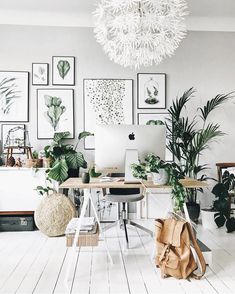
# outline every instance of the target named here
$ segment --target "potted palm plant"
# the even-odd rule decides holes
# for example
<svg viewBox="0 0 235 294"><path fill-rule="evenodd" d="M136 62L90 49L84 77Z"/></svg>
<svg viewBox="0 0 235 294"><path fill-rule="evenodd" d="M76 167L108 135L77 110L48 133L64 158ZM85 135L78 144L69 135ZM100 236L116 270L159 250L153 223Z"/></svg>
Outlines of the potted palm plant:
<svg viewBox="0 0 235 294"><path fill-rule="evenodd" d="M181 97L176 99L168 110L168 112L170 117L168 122L166 123L168 131L168 137L169 143L167 147L174 156L174 160L178 165L182 174L186 177L203 180L207 180L207 176L201 174L208 168L207 164L202 164L200 161L201 155L206 152L211 142L215 141L219 137L223 136L224 134L220 129L220 125L216 123L208 122L208 118L213 111L227 101L234 97L232 93L217 95L212 99L207 101L206 105L198 108L195 115L192 119L183 111L191 100L195 93L195 89L191 88L189 90L185 91ZM193 221L197 222L200 212L200 207L197 201L197 193L199 189L187 189L187 205L190 216Z"/></svg>
<svg viewBox="0 0 235 294"><path fill-rule="evenodd" d="M79 177L79 168L87 168L87 163L84 158L83 154L77 150L79 142L86 137L94 135L89 132L83 131L78 136L78 140L75 146L71 144L66 144L65 141L69 134L69 132L65 132L55 133L53 140L51 144L45 147L46 152L48 157L50 157L52 162L51 167L48 171L48 177L56 181L61 182L65 181L69 177Z"/></svg>

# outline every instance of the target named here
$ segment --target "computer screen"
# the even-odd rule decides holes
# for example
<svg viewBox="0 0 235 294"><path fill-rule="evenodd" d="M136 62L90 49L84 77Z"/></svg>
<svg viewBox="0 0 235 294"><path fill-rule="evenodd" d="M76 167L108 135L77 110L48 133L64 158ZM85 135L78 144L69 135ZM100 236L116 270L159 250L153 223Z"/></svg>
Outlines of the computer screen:
<svg viewBox="0 0 235 294"><path fill-rule="evenodd" d="M96 125L95 136L95 165L97 171L106 172L118 172L123 173L125 170L126 150L137 150L139 159L142 161L147 153L153 153L157 155L162 159L165 160L166 141L166 127L163 125Z"/></svg>

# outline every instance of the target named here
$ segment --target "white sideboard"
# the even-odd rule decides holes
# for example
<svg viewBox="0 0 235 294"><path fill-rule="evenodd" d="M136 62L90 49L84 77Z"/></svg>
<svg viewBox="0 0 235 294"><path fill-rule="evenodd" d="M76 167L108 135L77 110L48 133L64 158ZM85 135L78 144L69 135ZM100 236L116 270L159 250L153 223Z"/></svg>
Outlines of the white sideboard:
<svg viewBox="0 0 235 294"><path fill-rule="evenodd" d="M34 211L36 208L41 198L34 189L39 185L45 186L45 169L41 168L36 173L34 169L26 168L0 167L0 213L7 212L21 212Z"/></svg>

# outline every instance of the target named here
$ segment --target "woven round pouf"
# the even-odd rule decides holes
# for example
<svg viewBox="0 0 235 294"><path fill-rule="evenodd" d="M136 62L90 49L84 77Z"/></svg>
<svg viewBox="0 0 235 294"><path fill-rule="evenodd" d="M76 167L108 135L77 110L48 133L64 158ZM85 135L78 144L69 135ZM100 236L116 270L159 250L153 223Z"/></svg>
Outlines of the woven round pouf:
<svg viewBox="0 0 235 294"><path fill-rule="evenodd" d="M74 217L76 212L74 204L72 202L69 198L62 194L57 193L53 193L53 194L46 196L45 195L36 210L34 216L35 222L39 230L46 235L50 237L56 236L60 236L64 234L68 223Z"/></svg>

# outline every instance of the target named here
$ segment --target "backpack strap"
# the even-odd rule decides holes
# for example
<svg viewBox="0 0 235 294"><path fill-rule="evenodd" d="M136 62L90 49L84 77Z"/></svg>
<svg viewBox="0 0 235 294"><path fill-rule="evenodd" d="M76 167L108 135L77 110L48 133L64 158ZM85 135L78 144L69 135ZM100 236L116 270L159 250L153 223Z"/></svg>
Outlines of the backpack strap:
<svg viewBox="0 0 235 294"><path fill-rule="evenodd" d="M197 279L199 279L205 274L206 270L206 263L202 253L198 244L196 240L195 235L190 224L190 223L187 222L186 225L187 226L190 238L190 239L192 242L193 246L195 250L201 267L201 274L199 275L197 275L193 273L193 277Z"/></svg>

